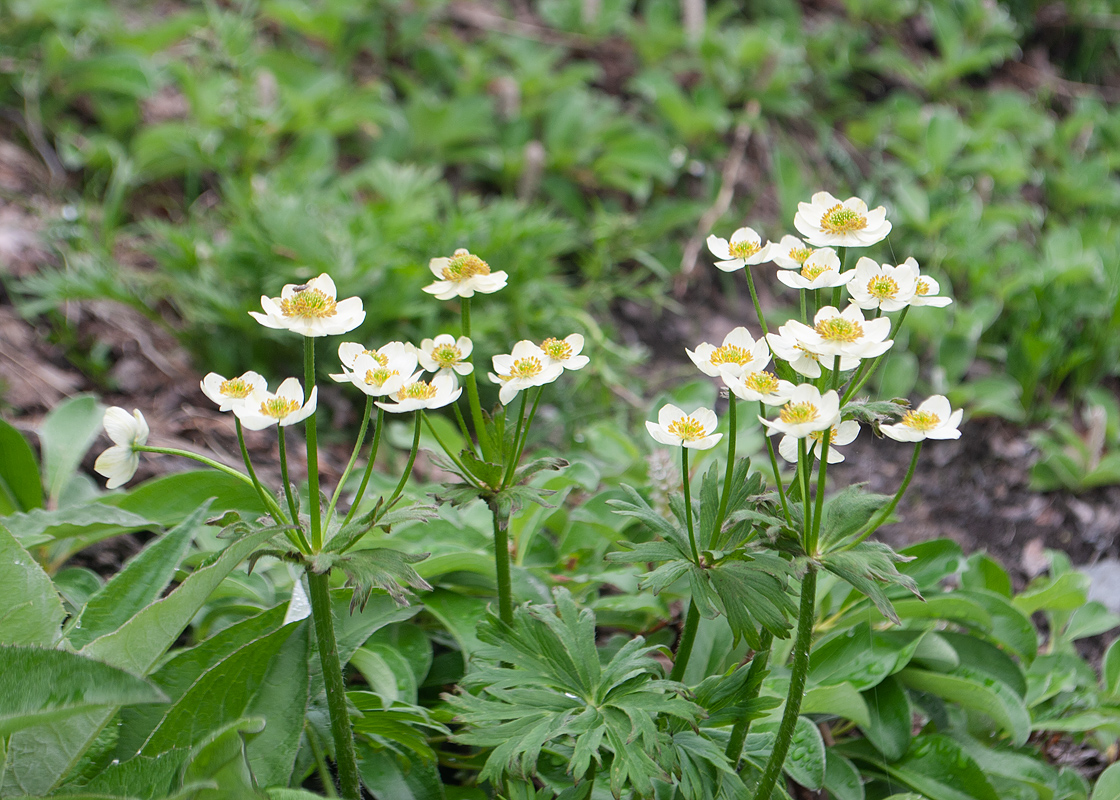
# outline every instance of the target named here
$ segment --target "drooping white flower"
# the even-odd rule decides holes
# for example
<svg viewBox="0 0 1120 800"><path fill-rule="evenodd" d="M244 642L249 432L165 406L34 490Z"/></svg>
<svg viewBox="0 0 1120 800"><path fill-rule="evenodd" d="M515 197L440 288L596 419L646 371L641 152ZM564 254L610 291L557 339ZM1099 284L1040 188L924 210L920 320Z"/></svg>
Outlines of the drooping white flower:
<svg viewBox="0 0 1120 800"><path fill-rule="evenodd" d="M865 202L855 196L841 201L826 191L813 194L810 203L799 203L794 222L796 228L810 244L817 246L844 247L860 247L872 245L884 239L891 232L892 224L885 219L886 209L881 206L869 211Z"/></svg>
<svg viewBox="0 0 1120 800"><path fill-rule="evenodd" d="M319 337L344 333L355 328L366 319L362 301L358 296L336 301L336 286L328 274L324 273L302 285L290 284L285 285L279 298L261 297L262 312L248 312L261 324L272 329L286 329L308 337Z"/></svg>
<svg viewBox="0 0 1120 800"><path fill-rule="evenodd" d="M833 356L847 356L861 359L875 357L885 352L893 345L893 340L886 339L890 332L891 322L886 316L867 321L858 306L851 304L842 313L832 306L826 306L820 309L815 316L812 328L792 319L785 326L798 342L811 352L825 358L825 366L830 367Z"/></svg>
<svg viewBox="0 0 1120 800"><path fill-rule="evenodd" d="M948 305L952 302L951 298L937 295L940 290L938 282L931 277L921 275L918 263L913 257L909 257L904 263L898 266L899 270L905 269L912 274L915 284L915 290L909 304L913 306L926 306L943 307Z"/></svg>
<svg viewBox="0 0 1120 800"><path fill-rule="evenodd" d="M840 273L841 262L833 248L823 248L815 251L806 258L800 271L784 270L777 271L777 278L786 285L798 289L812 289L831 288L847 284L851 271Z"/></svg>
<svg viewBox="0 0 1120 800"><path fill-rule="evenodd" d="M721 346L717 347L707 342L702 343L696 347L695 351L686 349L686 353L697 367L705 374L712 377L717 377L729 375L740 376L745 372L762 370L770 361L770 352L763 338L755 341L746 328L741 326L733 329L725 337Z"/></svg>
<svg viewBox="0 0 1120 800"><path fill-rule="evenodd" d="M810 384L801 384L795 388L786 404L779 410L779 419L772 421L760 416L759 420L772 431L770 435L780 432L797 439L804 438L814 432L828 429L840 422L839 398L836 391L830 390L822 395L816 387Z"/></svg>
<svg viewBox="0 0 1120 800"><path fill-rule="evenodd" d="M282 382L274 394L264 390L255 392L233 410L244 427L249 430L262 430L276 424L285 427L298 423L315 412L317 401L317 386L313 388L305 404L303 387L298 379L291 377Z"/></svg>
<svg viewBox="0 0 1120 800"><path fill-rule="evenodd" d="M898 311L910 304L916 289L916 275L904 265L894 266L887 264L880 265L868 257L861 257L850 275L847 287L853 303L862 309L880 308L884 312Z"/></svg>
<svg viewBox="0 0 1120 800"><path fill-rule="evenodd" d="M528 340L522 340L515 344L510 354L496 355L492 357L494 372L489 374L489 378L496 384L500 384L499 399L503 405L508 405L521 390L532 387L544 385L557 379L564 370L562 365L554 362L548 363L549 359L539 346Z"/></svg>
<svg viewBox="0 0 1120 800"><path fill-rule="evenodd" d="M856 439L861 428L856 420L845 420L830 428L829 450L827 460L829 464L843 462L845 458L838 448L845 445L849 444ZM785 435L779 442L778 451L786 461L793 462L798 461L798 438ZM808 436L808 451L818 459L825 431L821 430L812 432Z"/></svg>
<svg viewBox="0 0 1120 800"><path fill-rule="evenodd" d="M771 244L770 257L780 267L786 269L801 270L806 260L814 253L815 249L807 245L800 238L790 235L786 235L776 244Z"/></svg>
<svg viewBox="0 0 1120 800"><path fill-rule="evenodd" d="M130 414L123 408L114 406L106 410L103 419L103 425L107 434L114 444L99 455L94 466L95 471L108 479L106 486L109 490L129 482L138 468L139 458L135 448L146 444L150 430L140 410L135 410Z"/></svg>
<svg viewBox="0 0 1120 800"><path fill-rule="evenodd" d="M471 353L474 346L470 338L463 336L456 338L448 334L441 334L432 339L424 339L416 353L420 366L426 371L439 373L446 372L461 375L470 374L474 368L473 364L465 360Z"/></svg>
<svg viewBox="0 0 1120 800"><path fill-rule="evenodd" d="M767 334L767 342L775 356L785 361L798 373L810 378L817 378L821 376L820 356L798 340L792 328L787 324L779 327L777 333ZM842 355L840 365L841 372L853 369L859 364L860 358ZM830 369L834 362L830 359L827 365Z"/></svg>
<svg viewBox="0 0 1120 800"><path fill-rule="evenodd" d="M413 374L391 397L396 403L376 402L380 408L393 413L401 413L423 409L436 409L447 405L457 400L463 392L462 388L457 386L457 382L452 372L439 372L428 383L422 380L423 371Z"/></svg>
<svg viewBox="0 0 1120 800"><path fill-rule="evenodd" d="M736 230L732 235L730 241L711 235L707 239L707 245L710 251L718 260L715 265L720 269L727 272L735 271L749 265L764 263L770 260L771 242L764 242L759 234L751 228L745 227Z"/></svg>
<svg viewBox="0 0 1120 800"><path fill-rule="evenodd" d="M959 427L963 414L963 410L952 411L949 401L945 396L937 395L928 398L915 409L908 411L899 423L879 426L882 433L888 437L900 442L917 442L927 439L958 439L961 434Z"/></svg>
<svg viewBox="0 0 1120 800"><path fill-rule="evenodd" d="M343 366L343 373L329 375L336 382L349 382L369 396L378 397L394 393L399 390L407 378L415 372L418 362L418 354L411 344L393 341L376 350L367 350L360 344L349 342L339 345L339 356Z"/></svg>
<svg viewBox="0 0 1120 800"><path fill-rule="evenodd" d="M478 256L471 254L468 250L460 248L454 251L451 257L432 258L429 263L429 268L438 280L422 289L426 292L432 294L439 300L447 300L457 297L471 298L475 293L489 294L498 291L506 285L508 276L505 271L492 272L490 266Z"/></svg>
<svg viewBox="0 0 1120 800"><path fill-rule="evenodd" d="M546 365L558 364L566 370L580 370L589 363L589 357L580 354L585 343L582 334L574 333L562 340L550 336L541 343L540 347L546 358Z"/></svg>
<svg viewBox="0 0 1120 800"><path fill-rule="evenodd" d="M724 374L723 379L729 390L739 398L750 401L759 401L767 405L781 405L788 401L795 387L791 382L779 378L770 371L760 370L756 371L746 371L740 376Z"/></svg>
<svg viewBox="0 0 1120 800"><path fill-rule="evenodd" d="M723 434L713 432L717 426L717 418L713 410L701 407L690 413L685 412L675 405L667 404L660 409L657 423L646 421L647 430L654 439L660 443L672 446L682 446L687 448L705 450L714 447L720 440Z"/></svg>
<svg viewBox="0 0 1120 800"><path fill-rule="evenodd" d="M207 374L200 383L201 389L205 395L219 406L219 410L223 412L231 410L234 406L242 402L255 391L267 389L267 384L265 378L256 372L249 371L237 378L227 379L213 372Z"/></svg>

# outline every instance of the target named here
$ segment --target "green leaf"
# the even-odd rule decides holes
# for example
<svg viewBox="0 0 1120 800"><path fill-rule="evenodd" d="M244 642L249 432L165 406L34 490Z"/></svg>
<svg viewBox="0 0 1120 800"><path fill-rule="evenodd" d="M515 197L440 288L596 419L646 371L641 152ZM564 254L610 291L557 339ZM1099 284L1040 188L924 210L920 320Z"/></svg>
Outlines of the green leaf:
<svg viewBox="0 0 1120 800"><path fill-rule="evenodd" d="M866 762L930 800L1000 800L981 769L961 746L948 737L938 734L925 734L916 738L904 758L895 762L885 762L868 741L856 741L836 747L839 753L853 759Z"/></svg>
<svg viewBox="0 0 1120 800"><path fill-rule="evenodd" d="M439 589L424 597L424 608L439 620L441 626L453 636L463 654L464 660L468 659L482 647L476 631L478 623L485 615L487 602L481 598L463 595L443 589Z"/></svg>
<svg viewBox="0 0 1120 800"><path fill-rule="evenodd" d="M913 656L912 663L938 672L948 672L956 668L960 664L960 659L955 649L941 635L934 631L929 631L921 641Z"/></svg>
<svg viewBox="0 0 1120 800"><path fill-rule="evenodd" d="M710 568L706 574L719 599L733 631L736 643L743 637L754 650L759 647L757 627L759 624L779 638L788 638L792 625L788 620L796 611L788 589L789 566L783 559L770 554L760 553L747 560L729 560Z"/></svg>
<svg viewBox="0 0 1120 800"><path fill-rule="evenodd" d="M810 688L805 694L802 702L801 713L806 714L814 713L841 716L863 726L870 724L870 718L868 708L861 694L851 683L844 683Z"/></svg>
<svg viewBox="0 0 1120 800"><path fill-rule="evenodd" d="M403 768L395 754L385 751L376 751L363 743L359 748L358 768L363 785L376 797L397 800L441 800L445 797L442 783L436 764L415 760Z"/></svg>
<svg viewBox="0 0 1120 800"><path fill-rule="evenodd" d="M991 617L991 627L986 633L998 644L1004 646L1029 664L1035 658L1038 648L1038 634L1028 615L1016 608L1007 598L989 591L974 590L957 592L963 596L967 596L985 609Z"/></svg>
<svg viewBox="0 0 1120 800"><path fill-rule="evenodd" d="M786 760L782 770L797 783L813 791L823 788L825 776L825 746L819 730L806 716L798 717Z"/></svg>
<svg viewBox="0 0 1120 800"><path fill-rule="evenodd" d="M1120 800L1120 764L1113 763L1098 778L1089 800Z"/></svg>
<svg viewBox="0 0 1120 800"><path fill-rule="evenodd" d="M1111 612L1101 603L1097 601L1090 601L1074 611L1061 634L1062 638L1067 641L1073 641L1102 634L1120 626L1120 616Z"/></svg>
<svg viewBox="0 0 1120 800"><path fill-rule="evenodd" d="M920 630L873 630L865 621L853 627L847 635L838 635L815 648L810 655L809 682L820 685L829 685L848 682L861 691L875 686L888 676L900 671L911 659L925 632Z"/></svg>
<svg viewBox="0 0 1120 800"><path fill-rule="evenodd" d="M352 614L356 608L364 609L373 590L378 589L385 591L398 605L408 605L404 587L406 585L421 591L431 591L432 587L409 565L426 559L428 554L411 554L388 548L353 550L338 558L337 565L347 575L347 585L354 587L350 610Z"/></svg>
<svg viewBox="0 0 1120 800"><path fill-rule="evenodd" d="M179 563L185 555L193 539L194 534L208 511L208 501L181 524L156 541L149 544L93 596L88 600L68 633L70 644L79 649L100 636L115 630L146 606L158 599L173 577Z"/></svg>
<svg viewBox="0 0 1120 800"><path fill-rule="evenodd" d="M305 623L286 640L270 663L261 681L257 686L244 712L248 716L265 720L266 728L246 745L246 754L249 765L259 785L284 785L290 780L300 746L301 734L309 700L309 626Z"/></svg>
<svg viewBox="0 0 1120 800"><path fill-rule="evenodd" d="M821 557L821 564L825 569L851 584L857 591L868 597L885 617L898 624L900 620L894 610L891 602L884 591L883 586L899 585L918 596L918 589L914 579L899 573L894 564L908 560L883 543L865 541L846 551L828 553Z"/></svg>
<svg viewBox="0 0 1120 800"><path fill-rule="evenodd" d="M1011 578L999 563L985 553L978 552L969 557L968 562L969 568L962 573L961 580L962 587L966 589L981 589L991 591L1010 599L1012 595L1012 587Z"/></svg>
<svg viewBox="0 0 1120 800"><path fill-rule="evenodd" d="M0 694L0 737L22 729L65 718L97 708L133 704L166 702L166 697L149 683L128 673L97 661L64 651L15 646L0 645L0 672L4 677L4 692Z"/></svg>
<svg viewBox="0 0 1120 800"><path fill-rule="evenodd" d="M0 594L0 644L53 646L60 637L60 627L65 614L61 601L50 579L34 559L9 532L5 526L0 523L0 586L3 590Z"/></svg>
<svg viewBox="0 0 1120 800"><path fill-rule="evenodd" d="M890 676L864 693L865 702L870 714L870 720L868 726L861 726L865 736L889 761L896 761L902 758L909 748L911 741L913 721L911 705L906 691L894 676Z"/></svg>
<svg viewBox="0 0 1120 800"><path fill-rule="evenodd" d="M979 672L961 667L953 674L936 673L910 667L899 672L899 680L912 689L931 693L987 715L1009 735L1016 746L1022 746L1030 735L1031 727L1030 715L1021 698L1003 682Z"/></svg>
<svg viewBox="0 0 1120 800"><path fill-rule="evenodd" d="M963 552L959 544L949 539L938 539L912 545L902 549L899 554L906 558L906 563L899 566L899 571L908 576L917 584L919 590L940 589L944 581L960 572L964 563Z"/></svg>
<svg viewBox="0 0 1120 800"><path fill-rule="evenodd" d="M826 501L825 516L821 524L819 547L822 552L827 552L839 545L862 529L880 509L887 505L892 497L885 495L874 494L864 491L862 483L847 487Z"/></svg>
<svg viewBox="0 0 1120 800"><path fill-rule="evenodd" d="M147 800L166 797L173 789L179 786L179 776L190 755L188 749L162 754L158 757L136 756L125 761L109 764L82 787L86 791L103 793L114 796L140 796Z"/></svg>
<svg viewBox="0 0 1120 800"><path fill-rule="evenodd" d="M1112 697L1120 697L1120 638L1109 645L1103 658L1101 670L1101 678L1105 692Z"/></svg>
<svg viewBox="0 0 1120 800"><path fill-rule="evenodd" d="M1037 611L1073 611L1086 603L1089 584L1089 576L1076 572L1067 572L1054 579L1043 579L1033 583L1012 599L1012 604L1025 615L1029 616Z"/></svg>
<svg viewBox="0 0 1120 800"><path fill-rule="evenodd" d="M89 543L128 532L158 527L154 521L143 516L96 502L75 507L71 506L51 511L39 508L24 514L13 514L2 521L12 534L27 548L56 540L84 536Z"/></svg>
<svg viewBox="0 0 1120 800"><path fill-rule="evenodd" d="M208 784L218 791L201 791L191 795L192 800L212 800L266 798L263 794L257 791L254 779L247 762L247 741L260 734L265 725L264 719L247 718L235 721L214 733L195 747L182 777L184 787L199 783Z"/></svg>
<svg viewBox="0 0 1120 800"><path fill-rule="evenodd" d="M864 800L865 793L860 773L850 761L829 748L826 752L826 767L824 783L824 788L834 800Z"/></svg>
<svg viewBox="0 0 1120 800"><path fill-rule="evenodd" d="M212 507L225 510L240 510L258 514L267 513L253 486L231 475L213 470L201 470L173 474L144 482L126 493L106 497L104 502L155 521L165 527L179 524L207 500L213 498Z"/></svg>
<svg viewBox="0 0 1120 800"><path fill-rule="evenodd" d="M930 595L921 600L911 599L896 601L894 605L899 619L918 619L951 620L973 625L985 630L991 629L992 620L986 609L964 594L954 592L937 595Z"/></svg>
<svg viewBox="0 0 1120 800"><path fill-rule="evenodd" d="M0 420L0 516L18 512L25 512L43 506L43 492L39 474L39 468L33 451L21 433L7 422Z"/></svg>
<svg viewBox="0 0 1120 800"><path fill-rule="evenodd" d="M988 642L970 635L943 631L938 634L953 647L958 656L960 664L970 669L985 673L1001 681L1011 688L1021 697L1026 697L1027 685L1026 677L1021 666L1010 658L1004 651Z"/></svg>
<svg viewBox="0 0 1120 800"><path fill-rule="evenodd" d="M58 405L45 419L40 433L47 493L52 506L56 505L63 491L75 473L85 454L101 430L105 408L93 395L80 395L69 399Z"/></svg>

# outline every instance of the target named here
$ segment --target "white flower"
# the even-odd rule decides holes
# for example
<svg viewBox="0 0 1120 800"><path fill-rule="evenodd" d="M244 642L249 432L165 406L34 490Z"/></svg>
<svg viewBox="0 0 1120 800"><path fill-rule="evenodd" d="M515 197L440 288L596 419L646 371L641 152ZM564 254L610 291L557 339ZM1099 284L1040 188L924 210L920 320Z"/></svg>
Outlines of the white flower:
<svg viewBox="0 0 1120 800"><path fill-rule="evenodd" d="M95 471L108 479L106 488L113 489L129 482L138 468L139 458L135 448L146 444L150 431L145 419L139 410L134 410L131 415L122 407L111 407L104 413L103 424L106 432L114 445L101 453L96 460L94 467Z"/></svg>
<svg viewBox="0 0 1120 800"><path fill-rule="evenodd" d="M261 324L272 329L287 329L308 337L319 337L344 333L355 328L365 320L362 300L355 296L336 302L336 286L328 274L324 273L302 285L290 284L285 285L279 298L260 297L264 313L248 312Z"/></svg>
<svg viewBox="0 0 1120 800"><path fill-rule="evenodd" d="M898 311L910 304L916 289L916 261L914 273L906 265L894 266L887 264L880 265L868 257L861 257L850 275L847 287L853 303L862 309L880 308L885 312Z"/></svg>
<svg viewBox="0 0 1120 800"><path fill-rule="evenodd" d="M463 390L459 387L453 374L442 372L434 376L430 382L420 380L424 372L416 372L391 396L397 403L376 402L379 407L389 412L402 413L422 409L434 409L448 405L459 398Z"/></svg>
<svg viewBox="0 0 1120 800"><path fill-rule="evenodd" d="M837 448L851 443L857 437L861 427L856 420L846 420L830 428L829 450L827 460L829 464L842 462L846 458ZM779 442L778 450L784 459L790 462L796 462L798 458L798 438L785 435ZM818 444L823 442L824 430L809 433L808 448L810 455L816 453L815 457L819 459L819 451Z"/></svg>
<svg viewBox="0 0 1120 800"><path fill-rule="evenodd" d="M798 439L804 438L814 432L828 429L840 422L839 398L836 391L831 390L822 395L817 388L810 384L801 384L794 389L788 401L780 410L778 420L771 421L760 416L758 420L771 429L771 434L779 432Z"/></svg>
<svg viewBox="0 0 1120 800"><path fill-rule="evenodd" d="M830 288L842 285L848 282L851 272L840 273L841 263L833 248L823 248L813 252L804 262L800 271L783 270L777 271L777 278L784 284L797 289L811 289Z"/></svg>
<svg viewBox="0 0 1120 800"><path fill-rule="evenodd" d="M411 344L393 341L376 350L367 350L361 344L346 342L339 345L339 356L343 366L343 373L329 375L334 381L351 383L369 396L377 397L391 394L399 390L406 380L417 368L418 358L415 348Z"/></svg>
<svg viewBox="0 0 1120 800"><path fill-rule="evenodd" d="M767 334L767 342L775 356L785 361L798 373L810 378L817 378L821 376L820 356L809 349L797 339L793 331L788 323L779 328L777 333ZM859 364L860 358L842 355L840 365L841 372L853 369ZM828 366L833 366L831 361Z"/></svg>
<svg viewBox="0 0 1120 800"><path fill-rule="evenodd" d="M764 263L770 260L771 242L763 243L760 235L750 227L737 229L732 235L730 241L711 235L707 239L707 245L711 253L719 259L715 265L721 270L729 272L741 269L748 265Z"/></svg>
<svg viewBox="0 0 1120 800"><path fill-rule="evenodd" d="M910 300L910 306L926 306L943 307L948 305L953 301L949 297L937 296L940 289L938 282L930 277L920 275L919 265L913 257L909 257L904 263L898 266L899 270L905 269L911 273L916 283L915 293Z"/></svg>
<svg viewBox="0 0 1120 800"><path fill-rule="evenodd" d="M531 387L544 385L557 379L565 368L559 363L551 362L539 346L528 340L523 340L516 343L510 354L496 355L492 357L494 372L489 374L489 378L495 383L501 385L499 399L503 405L508 405L521 390Z"/></svg>
<svg viewBox="0 0 1120 800"><path fill-rule="evenodd" d="M729 390L739 398L750 401L759 401L767 405L780 405L786 403L795 387L791 382L780 379L770 371L746 371L740 376L724 374L723 379Z"/></svg>
<svg viewBox="0 0 1120 800"><path fill-rule="evenodd" d="M310 396L304 404L304 391L299 380L293 377L282 382L274 394L264 390L258 391L248 397L241 405L234 407L234 412L247 430L261 430L276 424L285 427L295 424L305 419L315 412L317 401L317 386L313 388Z"/></svg>
<svg viewBox="0 0 1120 800"><path fill-rule="evenodd" d="M432 294L439 300L447 300L457 297L472 297L476 292L486 294L496 292L506 285L508 276L505 271L492 272L487 262L461 248L454 251L451 257L432 258L429 263L429 268L438 280L422 289L426 292Z"/></svg>
<svg viewBox="0 0 1120 800"><path fill-rule="evenodd" d="M828 192L818 192L813 195L810 203L799 203L794 222L795 226L808 242L816 246L857 247L869 246L883 240L890 232L893 226L885 218L885 208L881 206L869 211L865 202L853 196L842 202Z"/></svg>
<svg viewBox="0 0 1120 800"><path fill-rule="evenodd" d="M801 270L807 258L815 252L814 248L810 247L797 237L790 235L785 235L778 244L771 244L770 257L780 267L786 269Z"/></svg>
<svg viewBox="0 0 1120 800"><path fill-rule="evenodd" d="M687 448L705 450L715 446L720 440L723 434L712 434L718 424L714 411L701 407L689 414L672 404L667 404L660 409L657 423L646 421L646 427L652 437L660 443L673 446L682 446Z"/></svg>
<svg viewBox="0 0 1120 800"><path fill-rule="evenodd" d="M474 368L473 364L464 360L472 353L473 343L468 337L462 336L457 339L448 334L441 334L433 339L424 339L416 353L420 365L425 371L441 373L445 372L466 375L471 373Z"/></svg>
<svg viewBox="0 0 1120 800"><path fill-rule="evenodd" d="M237 378L227 379L213 372L207 374L200 383L201 389L205 395L219 406L219 410L223 412L228 411L241 403L255 391L260 390L266 390L267 384L263 376L250 370Z"/></svg>
<svg viewBox="0 0 1120 800"><path fill-rule="evenodd" d="M694 351L686 349L686 353L698 368L705 374L712 377L731 375L740 377L744 372L762 370L770 361L770 352L764 340L755 341L745 327L737 327L726 335L720 348L706 342L699 344Z"/></svg>
<svg viewBox="0 0 1120 800"><path fill-rule="evenodd" d="M584 337L576 332L561 340L552 337L546 338L539 347L546 357L545 364L549 366L557 364L568 370L574 371L581 369L589 363L589 357L580 354L584 345Z"/></svg>
<svg viewBox="0 0 1120 800"><path fill-rule="evenodd" d="M962 434L958 428L963 415L963 410L952 411L949 401L945 396L937 395L930 397L915 409L908 411L899 423L879 426L883 434L897 441L908 442L917 442L926 439L957 439Z"/></svg>
<svg viewBox="0 0 1120 800"><path fill-rule="evenodd" d="M893 340L886 339L890 332L891 322L886 316L867 321L858 307L852 303L842 313L832 306L826 306L820 309L814 318L814 327L809 327L793 319L784 326L808 350L826 359L824 365L831 368L830 358L838 355L859 358L871 358L882 354L892 346Z"/></svg>

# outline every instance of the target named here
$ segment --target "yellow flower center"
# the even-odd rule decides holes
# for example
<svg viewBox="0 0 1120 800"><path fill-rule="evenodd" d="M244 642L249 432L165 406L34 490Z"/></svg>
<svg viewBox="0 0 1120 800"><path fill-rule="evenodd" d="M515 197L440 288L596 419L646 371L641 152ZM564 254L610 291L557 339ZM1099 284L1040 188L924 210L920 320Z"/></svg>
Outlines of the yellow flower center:
<svg viewBox="0 0 1120 800"><path fill-rule="evenodd" d="M564 361L572 357L572 347L565 341L550 337L543 341L540 347L548 357L556 361Z"/></svg>
<svg viewBox="0 0 1120 800"><path fill-rule="evenodd" d="M839 342L854 342L865 336L862 327L859 323L840 316L837 316L822 320L815 325L815 330L824 340Z"/></svg>
<svg viewBox="0 0 1120 800"><path fill-rule="evenodd" d="M252 386L241 378L234 378L222 382L219 388L219 392L224 396L236 399L241 399L247 397L252 391Z"/></svg>
<svg viewBox="0 0 1120 800"><path fill-rule="evenodd" d="M915 430L924 431L934 430L941 422L937 414L929 411L923 411L913 410L906 413L900 423Z"/></svg>
<svg viewBox="0 0 1120 800"><path fill-rule="evenodd" d="M310 319L331 317L337 313L335 300L318 289L309 288L296 292L291 298L281 299L280 305L283 316Z"/></svg>
<svg viewBox="0 0 1120 800"><path fill-rule="evenodd" d="M428 400L435 396L437 392L437 388L430 384L422 381L407 384L400 389L397 394L398 401L402 401L410 399Z"/></svg>
<svg viewBox="0 0 1120 800"><path fill-rule="evenodd" d="M667 427L667 431L672 435L684 441L693 441L701 439L705 436L704 429L700 422L691 416L685 416L671 422Z"/></svg>
<svg viewBox="0 0 1120 800"><path fill-rule="evenodd" d="M260 413L265 416L274 418L281 419L294 412L300 408L300 403L295 400L289 400L282 397L274 397L263 401L260 407Z"/></svg>
<svg viewBox="0 0 1120 800"><path fill-rule="evenodd" d="M465 250L456 250L442 271L442 276L446 281L461 282L478 275L489 275L491 271L489 265L481 259Z"/></svg>
<svg viewBox="0 0 1120 800"><path fill-rule="evenodd" d="M807 258L813 254L814 249L806 247L800 248L793 248L788 252L788 257L800 264L803 264Z"/></svg>
<svg viewBox="0 0 1120 800"><path fill-rule="evenodd" d="M435 347L431 354L431 358L442 368L448 368L458 363L462 358L462 354L459 348L452 344L446 344Z"/></svg>
<svg viewBox="0 0 1120 800"><path fill-rule="evenodd" d="M874 276L868 282L866 287L869 294L881 301L892 298L898 293L899 289L898 285L894 279L884 276Z"/></svg>
<svg viewBox="0 0 1120 800"><path fill-rule="evenodd" d="M810 281L815 279L825 272L830 271L828 266L821 264L803 264L801 272L802 277Z"/></svg>
<svg viewBox="0 0 1120 800"><path fill-rule="evenodd" d="M745 259L749 258L757 253L761 250L761 243L747 240L729 243L729 249L730 255L734 258Z"/></svg>
<svg viewBox="0 0 1120 800"><path fill-rule="evenodd" d="M388 363L388 356L380 353L374 350L364 350L363 353L371 358L384 368Z"/></svg>
<svg viewBox="0 0 1120 800"><path fill-rule="evenodd" d="M823 231L833 234L847 233L867 228L867 217L838 203L823 214L820 221L820 226Z"/></svg>
<svg viewBox="0 0 1120 800"><path fill-rule="evenodd" d="M818 418L819 414L817 407L813 404L809 402L804 402L800 403L789 403L782 407L780 411L780 418L782 422L789 424L797 424L810 422Z"/></svg>
<svg viewBox="0 0 1120 800"><path fill-rule="evenodd" d="M713 351L710 358L710 362L714 365L727 364L743 365L750 362L752 356L749 350L734 345L723 345Z"/></svg>
<svg viewBox="0 0 1120 800"><path fill-rule="evenodd" d="M924 279L919 279L916 287L915 294L922 296L926 295L930 290L930 284Z"/></svg>
<svg viewBox="0 0 1120 800"><path fill-rule="evenodd" d="M779 387L779 381L775 375L766 371L752 372L744 381L745 385L750 389L760 394L770 394L777 391Z"/></svg>
<svg viewBox="0 0 1120 800"><path fill-rule="evenodd" d="M513 363L510 370L510 378L528 379L536 376L542 372L543 366L537 357L533 356L520 359Z"/></svg>
<svg viewBox="0 0 1120 800"><path fill-rule="evenodd" d="M823 440L825 431L820 431L810 432L809 437L817 442L823 443ZM830 437L830 443L834 443L838 434L837 426L833 426L829 429Z"/></svg>
<svg viewBox="0 0 1120 800"><path fill-rule="evenodd" d="M365 384L373 386L382 386L391 378L399 375L398 370L389 370L384 365L375 370L367 370L365 377Z"/></svg>

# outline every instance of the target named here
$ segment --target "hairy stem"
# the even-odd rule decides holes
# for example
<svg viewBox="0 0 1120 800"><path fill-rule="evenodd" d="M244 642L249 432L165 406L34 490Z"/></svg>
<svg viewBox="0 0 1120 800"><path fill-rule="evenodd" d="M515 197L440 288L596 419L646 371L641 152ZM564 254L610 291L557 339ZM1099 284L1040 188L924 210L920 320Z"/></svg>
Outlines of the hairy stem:
<svg viewBox="0 0 1120 800"><path fill-rule="evenodd" d="M385 412L383 408L378 407L378 414L372 447L362 479L354 499L348 512L342 523L342 527L349 523L358 508L363 497L374 468L384 425Z"/></svg>
<svg viewBox="0 0 1120 800"><path fill-rule="evenodd" d="M763 336L766 336L768 332L766 322L758 298L750 266L747 266L744 270L747 280L748 286L760 325L763 332Z"/></svg>
<svg viewBox="0 0 1120 800"><path fill-rule="evenodd" d="M758 697L764 677L768 671L768 665L773 643L773 635L764 628L760 635L760 646L752 660L739 702L743 704L749 703ZM745 713L735 723L725 753L733 768L737 770L743 746L751 725L751 714Z"/></svg>
<svg viewBox="0 0 1120 800"><path fill-rule="evenodd" d="M737 447L737 424L736 413L737 399L733 392L729 392L729 411L728 418L729 424L728 451L724 485L717 516L710 540L712 549L718 549L721 542L721 531L729 503L734 470Z"/></svg>
<svg viewBox="0 0 1120 800"><path fill-rule="evenodd" d="M687 530L694 563L699 567L701 563L695 536L692 512L688 459L688 449L682 445L682 476Z"/></svg>
<svg viewBox="0 0 1120 800"><path fill-rule="evenodd" d="M788 502L783 483L780 476L780 472L776 454L771 436L766 435L764 436L770 460L775 482L787 524L792 527L792 516L790 512ZM760 416L765 416L765 404L759 400Z"/></svg>
<svg viewBox="0 0 1120 800"><path fill-rule="evenodd" d="M325 517L324 526L329 527L336 505L345 484L356 462L365 438L373 406L373 397L368 395L361 425L351 457L341 477L331 498Z"/></svg>
<svg viewBox="0 0 1120 800"><path fill-rule="evenodd" d="M508 516L501 513L496 501L491 501L489 505L492 513L495 555L496 580L499 599L499 615L502 621L512 625L513 619L512 584L511 576L508 529Z"/></svg>
<svg viewBox="0 0 1120 800"><path fill-rule="evenodd" d="M411 474L419 448L419 443L422 420L424 415L423 410L416 410L415 415L414 436L407 464L398 484L387 502L386 507L390 507L403 491L404 487L408 480Z"/></svg>
<svg viewBox="0 0 1120 800"><path fill-rule="evenodd" d="M690 658L698 627L700 615L694 600L690 600L690 604L681 633L674 659L673 667L670 674L669 679L675 681L682 681Z"/></svg>
<svg viewBox="0 0 1120 800"><path fill-rule="evenodd" d="M472 420L477 438L485 460L493 460L493 446L483 418L476 380L477 370L473 370L464 377ZM461 321L462 335L469 338L471 334L471 298L462 297L461 302Z"/></svg>
<svg viewBox="0 0 1120 800"><path fill-rule="evenodd" d="M282 481L284 486L284 490L289 509L294 525L302 530L302 526L299 519L298 508L293 494L289 477L287 454L286 453L286 436L284 427L278 427L278 433L279 453Z"/></svg>
<svg viewBox="0 0 1120 800"><path fill-rule="evenodd" d="M309 510L312 552L320 552L323 544L321 512L319 501L319 468L317 456L317 429L316 425L317 411L306 418L305 434L306 442L309 493ZM315 364L314 337L304 337L305 403L310 396L315 386Z"/></svg>

